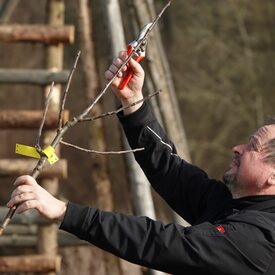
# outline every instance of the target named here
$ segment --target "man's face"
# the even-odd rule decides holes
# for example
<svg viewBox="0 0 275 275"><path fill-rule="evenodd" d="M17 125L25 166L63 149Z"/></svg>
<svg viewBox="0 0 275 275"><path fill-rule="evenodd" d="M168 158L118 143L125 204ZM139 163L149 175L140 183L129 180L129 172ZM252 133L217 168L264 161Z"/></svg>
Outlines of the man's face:
<svg viewBox="0 0 275 275"><path fill-rule="evenodd" d="M242 144L238 145L233 148L234 156L231 164L229 168L225 173L223 177L223 180L230 190L232 192L233 198L237 198L252 195L263 194L266 187L267 180L274 171L273 164L264 161L266 154L263 149L267 142L275 137L275 125L269 125L260 128L255 134L251 136L247 144Z"/></svg>

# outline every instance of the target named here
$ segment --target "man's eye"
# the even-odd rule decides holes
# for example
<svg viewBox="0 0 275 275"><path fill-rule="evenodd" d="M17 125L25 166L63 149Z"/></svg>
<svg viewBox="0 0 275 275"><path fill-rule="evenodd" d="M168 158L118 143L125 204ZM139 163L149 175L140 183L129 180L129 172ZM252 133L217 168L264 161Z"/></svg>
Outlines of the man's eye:
<svg viewBox="0 0 275 275"><path fill-rule="evenodd" d="M250 144L250 150L254 151L258 151L258 148L255 142L251 141Z"/></svg>
<svg viewBox="0 0 275 275"><path fill-rule="evenodd" d="M260 147L261 148L259 143L255 142L253 144L253 150L257 151L258 153L260 151Z"/></svg>

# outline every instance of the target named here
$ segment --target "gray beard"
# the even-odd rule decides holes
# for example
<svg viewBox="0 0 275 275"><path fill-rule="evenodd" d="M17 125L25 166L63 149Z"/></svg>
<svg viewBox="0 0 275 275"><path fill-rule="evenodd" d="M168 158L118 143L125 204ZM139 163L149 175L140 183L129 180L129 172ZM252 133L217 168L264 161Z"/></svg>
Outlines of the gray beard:
<svg viewBox="0 0 275 275"><path fill-rule="evenodd" d="M237 181L237 179L236 174L225 173L223 176L223 180L226 186L229 190L231 193L233 198L236 199L245 196L244 190L240 187L240 185Z"/></svg>
<svg viewBox="0 0 275 275"><path fill-rule="evenodd" d="M228 173L225 173L223 176L223 180L226 186L233 195L235 189L236 189L237 184L236 175Z"/></svg>

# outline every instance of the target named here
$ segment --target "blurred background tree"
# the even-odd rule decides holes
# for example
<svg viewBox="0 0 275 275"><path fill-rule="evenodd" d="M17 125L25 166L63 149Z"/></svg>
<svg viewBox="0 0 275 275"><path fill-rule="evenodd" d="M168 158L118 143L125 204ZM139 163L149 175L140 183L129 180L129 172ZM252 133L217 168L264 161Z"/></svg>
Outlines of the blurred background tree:
<svg viewBox="0 0 275 275"><path fill-rule="evenodd" d="M230 149L234 144L247 141L247 137L259 126L263 124L267 116L274 114L273 108L275 101L274 93L275 53L275 1L245 0L207 1L175 1L166 14L162 24L163 41L166 48L181 110L183 120L186 130L193 162L207 171L211 177L221 177L229 162L232 155ZM162 0L156 2L161 5Z"/></svg>

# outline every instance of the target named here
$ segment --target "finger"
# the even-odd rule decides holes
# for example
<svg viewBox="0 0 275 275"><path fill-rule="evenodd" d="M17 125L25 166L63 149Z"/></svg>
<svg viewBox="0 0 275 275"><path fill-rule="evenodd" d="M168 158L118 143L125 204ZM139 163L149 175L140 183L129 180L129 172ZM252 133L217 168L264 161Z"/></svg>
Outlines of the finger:
<svg viewBox="0 0 275 275"><path fill-rule="evenodd" d="M136 76L143 77L144 75L144 71L142 67L138 62L133 59L130 59L129 64L131 69Z"/></svg>
<svg viewBox="0 0 275 275"><path fill-rule="evenodd" d="M105 72L105 77L108 81L112 79L113 78L115 74L111 72L109 70ZM120 73L122 72L118 73L117 77L118 75L118 78L120 78L122 77L122 73Z"/></svg>
<svg viewBox="0 0 275 275"><path fill-rule="evenodd" d="M119 58L116 58L113 60L113 64L117 67L117 71L125 61ZM128 66L127 68L127 65L126 65L122 67L121 70L122 72L123 70L123 72L127 70Z"/></svg>
<svg viewBox="0 0 275 275"><path fill-rule="evenodd" d="M30 192L31 193L22 193L17 195L10 199L11 200L7 203L7 207L14 207L12 206L17 205L24 202L29 200L33 200L35 197L34 193Z"/></svg>
<svg viewBox="0 0 275 275"><path fill-rule="evenodd" d="M119 54L119 58L120 58L125 61L126 60L128 56L127 51L120 51Z"/></svg>
<svg viewBox="0 0 275 275"><path fill-rule="evenodd" d="M15 186L18 186L24 184L28 185L32 185L36 183L35 179L32 177L28 175L23 175L25 176L21 176L16 179L14 183Z"/></svg>
<svg viewBox="0 0 275 275"><path fill-rule="evenodd" d="M19 205L18 206L15 213L20 214L30 209L37 209L39 211L40 206L37 200L29 200L24 202Z"/></svg>
<svg viewBox="0 0 275 275"><path fill-rule="evenodd" d="M21 185L19 186L12 192L11 197L12 198L17 195L22 194L20 193L32 192L33 188L32 186L26 185Z"/></svg>
<svg viewBox="0 0 275 275"><path fill-rule="evenodd" d="M116 74L119 68L120 67L115 66L117 65L111 64L113 65L110 65L108 70L114 74Z"/></svg>

